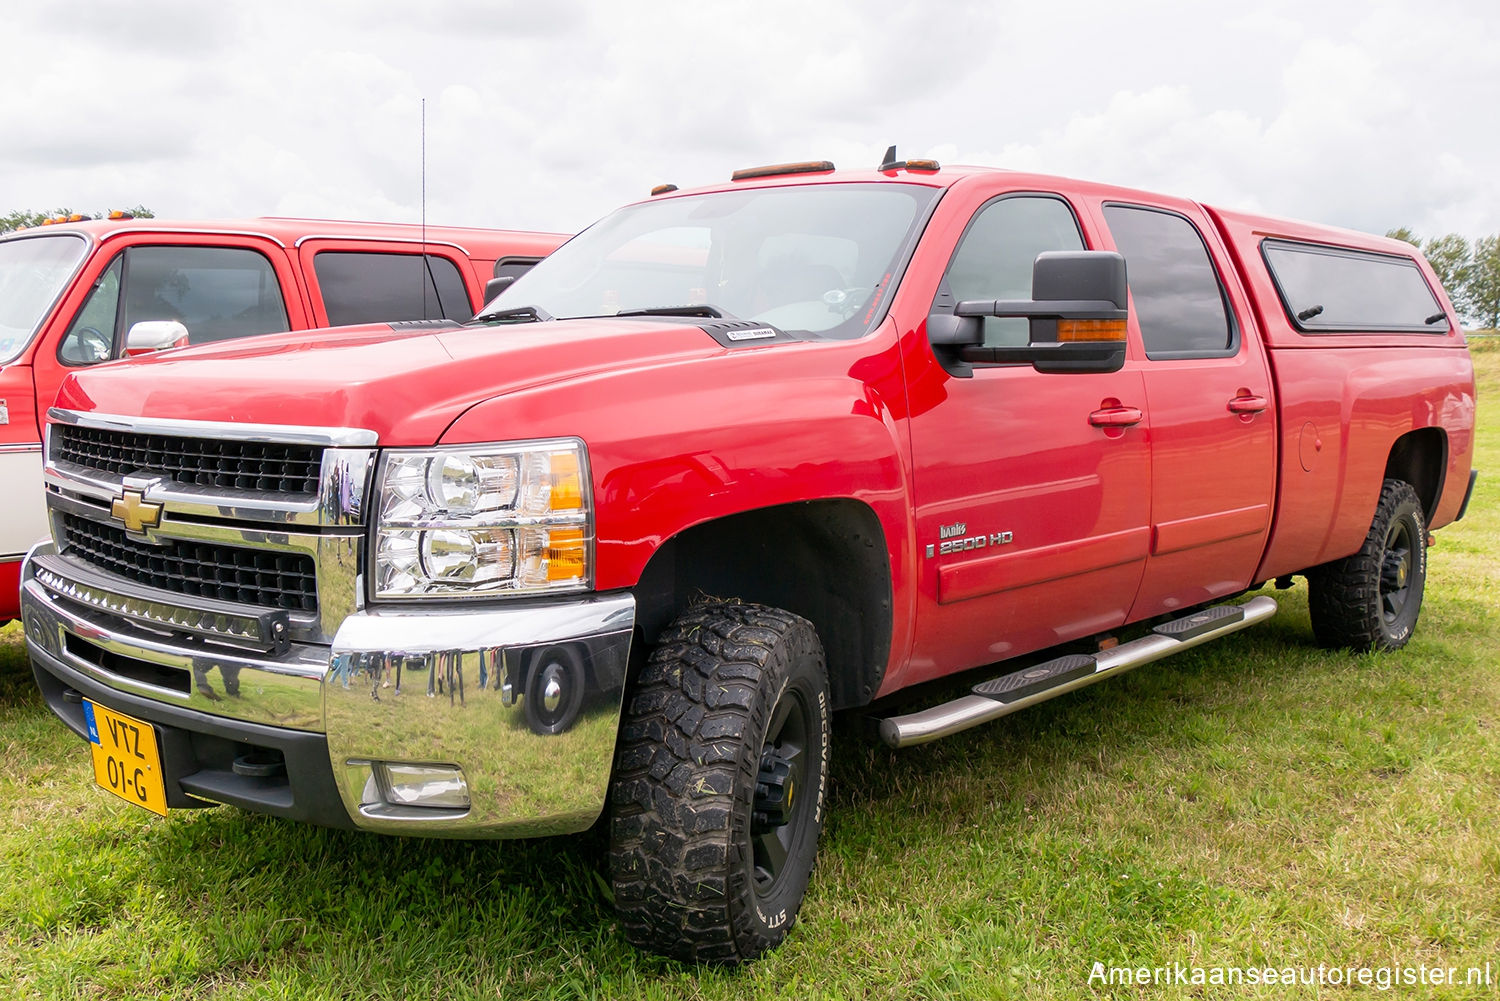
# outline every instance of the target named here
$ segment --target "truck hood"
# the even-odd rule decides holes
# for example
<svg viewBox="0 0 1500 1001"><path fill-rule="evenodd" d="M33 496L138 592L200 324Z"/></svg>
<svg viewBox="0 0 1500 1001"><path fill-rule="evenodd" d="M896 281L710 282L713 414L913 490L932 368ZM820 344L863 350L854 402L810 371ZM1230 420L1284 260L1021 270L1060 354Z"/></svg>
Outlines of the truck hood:
<svg viewBox="0 0 1500 1001"><path fill-rule="evenodd" d="M75 372L62 385L56 405L64 409L156 418L370 429L384 445L432 445L463 411L485 400L545 383L566 382L606 370L653 367L725 352L708 334L689 323L603 318L488 326L397 328L384 324L264 336L172 351Z"/></svg>

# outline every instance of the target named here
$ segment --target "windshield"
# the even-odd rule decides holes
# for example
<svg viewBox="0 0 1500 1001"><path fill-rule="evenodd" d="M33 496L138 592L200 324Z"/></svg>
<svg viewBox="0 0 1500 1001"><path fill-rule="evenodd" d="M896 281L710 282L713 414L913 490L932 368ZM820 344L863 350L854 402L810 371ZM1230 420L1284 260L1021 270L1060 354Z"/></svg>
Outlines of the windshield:
<svg viewBox="0 0 1500 1001"><path fill-rule="evenodd" d="M937 189L907 184L823 184L730 191L663 199L629 206L610 215L553 253L488 304L479 316L507 309L509 318L566 318L699 307L685 312L757 321L789 331L847 338L864 333L878 317L876 308Z"/></svg>
<svg viewBox="0 0 1500 1001"><path fill-rule="evenodd" d="M0 241L0 364L8 363L20 355L87 253L88 245L85 239L73 234Z"/></svg>

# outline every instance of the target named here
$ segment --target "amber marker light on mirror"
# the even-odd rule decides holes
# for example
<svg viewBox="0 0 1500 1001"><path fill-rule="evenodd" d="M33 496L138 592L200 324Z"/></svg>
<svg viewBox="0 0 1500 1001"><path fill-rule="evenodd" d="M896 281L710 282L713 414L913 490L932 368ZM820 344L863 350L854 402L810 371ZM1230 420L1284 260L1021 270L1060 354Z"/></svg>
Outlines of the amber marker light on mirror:
<svg viewBox="0 0 1500 1001"><path fill-rule="evenodd" d="M1127 340L1126 321L1122 319L1060 319L1057 326L1057 342L1102 342Z"/></svg>

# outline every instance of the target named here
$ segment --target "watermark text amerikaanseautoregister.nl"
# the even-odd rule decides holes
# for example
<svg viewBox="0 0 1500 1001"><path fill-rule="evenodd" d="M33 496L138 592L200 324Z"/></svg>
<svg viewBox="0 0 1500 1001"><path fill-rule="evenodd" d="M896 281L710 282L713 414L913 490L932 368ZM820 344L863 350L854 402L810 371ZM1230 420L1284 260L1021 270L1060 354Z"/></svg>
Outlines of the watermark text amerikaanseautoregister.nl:
<svg viewBox="0 0 1500 1001"><path fill-rule="evenodd" d="M1387 965L1367 966L1318 964L1205 966L1177 963L1155 966L1123 966L1095 962L1089 969L1088 984L1098 986L1247 985L1366 987L1381 991L1410 986L1492 987L1500 982L1500 968L1488 960L1479 966L1455 966L1393 962Z"/></svg>

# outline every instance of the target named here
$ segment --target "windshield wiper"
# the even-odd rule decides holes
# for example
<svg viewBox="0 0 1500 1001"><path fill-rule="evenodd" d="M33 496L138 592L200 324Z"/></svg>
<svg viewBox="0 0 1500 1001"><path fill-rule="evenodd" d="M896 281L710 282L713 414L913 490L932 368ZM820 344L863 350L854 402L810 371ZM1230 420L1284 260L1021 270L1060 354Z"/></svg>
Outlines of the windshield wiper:
<svg viewBox="0 0 1500 1001"><path fill-rule="evenodd" d="M503 320L529 320L533 322L555 321L555 317L538 306L530 305L525 305L489 311L475 317L475 321Z"/></svg>
<svg viewBox="0 0 1500 1001"><path fill-rule="evenodd" d="M720 319L727 318L727 314L719 308L707 303L703 304L689 304L636 308L618 311L615 315L623 317L634 316L669 316L702 317Z"/></svg>

